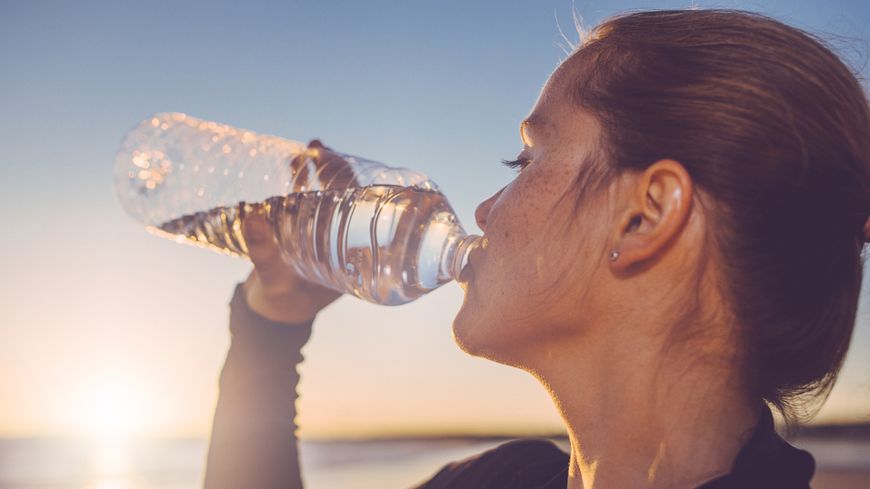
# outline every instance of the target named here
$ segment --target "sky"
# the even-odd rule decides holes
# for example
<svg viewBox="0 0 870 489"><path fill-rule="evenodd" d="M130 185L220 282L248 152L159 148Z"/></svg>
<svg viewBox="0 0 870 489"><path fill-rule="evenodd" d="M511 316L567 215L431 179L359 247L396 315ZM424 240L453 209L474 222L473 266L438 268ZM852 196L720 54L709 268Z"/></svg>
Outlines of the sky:
<svg viewBox="0 0 870 489"><path fill-rule="evenodd" d="M302 141L317 137L340 151L422 171L440 185L469 231L475 231L473 207L507 183L513 174L498 163L521 149L517 126L531 108L546 78L565 56L560 28L574 41L572 7L589 27L613 14L630 9L720 6L759 11L827 37L866 75L870 44L870 3L860 0L805 0L705 2L595 0L481 1L83 2L0 1L0 208L4 209L0 269L0 436L83 435L122 429L141 435L205 436L217 395L217 378L228 344L227 305L234 287L251 269L246 262L152 236L122 211L113 191L112 164L124 133L153 113L173 111ZM450 327L463 295L452 283L413 303L398 307L376 306L347 296L320 314L304 355L298 417L303 438L463 432L536 433L558 431L561 423L545 391L526 373L465 355L453 343ZM860 321L839 383L817 419L826 422L870 422L870 295L864 287Z"/></svg>

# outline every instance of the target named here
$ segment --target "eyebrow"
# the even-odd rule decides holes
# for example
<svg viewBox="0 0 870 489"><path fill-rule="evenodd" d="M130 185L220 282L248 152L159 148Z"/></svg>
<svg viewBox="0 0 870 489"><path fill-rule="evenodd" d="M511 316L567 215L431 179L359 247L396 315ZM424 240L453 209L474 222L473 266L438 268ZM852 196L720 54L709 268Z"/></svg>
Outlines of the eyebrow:
<svg viewBox="0 0 870 489"><path fill-rule="evenodd" d="M538 117L533 115L523 120L520 125L520 134L524 145L529 146L529 142L531 138L529 136L529 129L535 127L539 127L545 125L544 121Z"/></svg>

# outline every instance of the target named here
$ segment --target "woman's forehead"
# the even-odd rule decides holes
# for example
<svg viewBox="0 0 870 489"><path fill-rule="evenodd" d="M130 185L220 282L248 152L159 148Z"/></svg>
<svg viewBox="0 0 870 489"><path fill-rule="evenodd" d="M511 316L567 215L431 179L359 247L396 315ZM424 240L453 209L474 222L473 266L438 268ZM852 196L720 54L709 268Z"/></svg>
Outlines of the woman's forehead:
<svg viewBox="0 0 870 489"><path fill-rule="evenodd" d="M538 112L538 109L545 109L544 105L561 105L569 102L574 98L569 96L573 87L577 87L577 82L583 69L582 58L578 58L576 51L574 54L565 60L557 67L546 81L538 98L534 112ZM546 111L552 111L552 107L547 107Z"/></svg>
<svg viewBox="0 0 870 489"><path fill-rule="evenodd" d="M521 134L524 139L533 135L550 130L554 124L558 123L560 109L563 109L566 104L567 100L564 96L565 91L558 81L555 82L552 75L542 90L531 112L522 122L520 126Z"/></svg>

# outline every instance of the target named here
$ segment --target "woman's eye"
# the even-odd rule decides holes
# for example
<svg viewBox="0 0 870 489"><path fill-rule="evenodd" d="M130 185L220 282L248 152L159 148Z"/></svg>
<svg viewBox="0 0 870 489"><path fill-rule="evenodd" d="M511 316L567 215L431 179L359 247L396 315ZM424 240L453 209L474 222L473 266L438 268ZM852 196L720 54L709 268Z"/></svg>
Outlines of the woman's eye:
<svg viewBox="0 0 870 489"><path fill-rule="evenodd" d="M526 167L531 163L531 160L527 158L519 158L515 160L507 160L503 159L502 164L509 168L514 169L518 174Z"/></svg>

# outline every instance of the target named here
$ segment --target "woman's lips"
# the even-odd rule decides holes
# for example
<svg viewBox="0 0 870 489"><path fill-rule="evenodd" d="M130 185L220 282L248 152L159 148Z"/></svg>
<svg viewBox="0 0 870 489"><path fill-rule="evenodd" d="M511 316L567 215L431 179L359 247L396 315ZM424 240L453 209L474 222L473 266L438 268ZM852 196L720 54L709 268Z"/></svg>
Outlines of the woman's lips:
<svg viewBox="0 0 870 489"><path fill-rule="evenodd" d="M471 263L470 258L466 266L462 270L459 277L458 281L461 283L467 283L470 279L473 274L472 266Z"/></svg>
<svg viewBox="0 0 870 489"><path fill-rule="evenodd" d="M481 244L481 246L472 250L469 254L467 262L465 266L460 273L459 280L460 283L464 283L469 281L473 277L474 273L474 269L475 263L478 259L476 258L479 253L481 253L488 243L485 237L484 240Z"/></svg>

